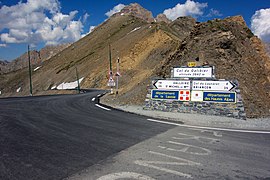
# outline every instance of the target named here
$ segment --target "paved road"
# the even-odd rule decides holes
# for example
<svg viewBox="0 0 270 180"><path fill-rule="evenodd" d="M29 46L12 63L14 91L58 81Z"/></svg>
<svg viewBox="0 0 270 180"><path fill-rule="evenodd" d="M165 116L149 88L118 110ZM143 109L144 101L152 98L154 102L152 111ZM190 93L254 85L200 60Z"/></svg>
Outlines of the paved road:
<svg viewBox="0 0 270 180"><path fill-rule="evenodd" d="M197 129L189 127L181 127L148 121L146 117L130 114L97 105L97 96L105 91L93 91L86 94L0 99L0 178L5 180L12 179L40 179L101 180L132 179L140 180L199 179L270 179L270 134L239 132L232 132L216 130Z"/></svg>
<svg viewBox="0 0 270 180"><path fill-rule="evenodd" d="M13 179L23 180L38 179L51 179L55 180L67 177L99 162L135 144L166 131L172 127L171 125L163 125L152 122L145 121L145 117L114 110L103 109L95 105L97 95L105 92L103 91L93 91L85 94L73 95L65 95L34 97L12 98L0 99L0 179L6 180Z"/></svg>
<svg viewBox="0 0 270 180"><path fill-rule="evenodd" d="M152 138L129 148L115 156L88 168L79 174L71 176L68 180L117 180L124 179L147 180L168 180L191 179L203 179L212 180L216 179L225 180L237 179L246 180L270 180L270 134L234 132L188 128L186 127L176 127Z"/></svg>

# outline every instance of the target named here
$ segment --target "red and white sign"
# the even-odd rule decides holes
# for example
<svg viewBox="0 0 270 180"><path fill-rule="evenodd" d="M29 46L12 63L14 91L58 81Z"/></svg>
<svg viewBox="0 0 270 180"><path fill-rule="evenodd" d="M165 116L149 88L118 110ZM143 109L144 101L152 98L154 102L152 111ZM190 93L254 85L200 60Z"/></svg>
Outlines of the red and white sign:
<svg viewBox="0 0 270 180"><path fill-rule="evenodd" d="M180 90L179 93L179 100L182 101L190 101L190 91L188 90Z"/></svg>
<svg viewBox="0 0 270 180"><path fill-rule="evenodd" d="M203 100L203 91L192 91L191 94L191 101L198 102L202 102Z"/></svg>

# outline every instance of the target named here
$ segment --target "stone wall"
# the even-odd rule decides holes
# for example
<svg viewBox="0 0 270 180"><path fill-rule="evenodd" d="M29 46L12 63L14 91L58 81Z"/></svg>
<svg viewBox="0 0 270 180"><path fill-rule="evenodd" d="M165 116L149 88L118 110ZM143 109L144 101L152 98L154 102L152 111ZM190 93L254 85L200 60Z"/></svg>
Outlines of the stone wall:
<svg viewBox="0 0 270 180"><path fill-rule="evenodd" d="M223 116L246 120L246 115L245 111L244 106L240 92L239 85L237 81L231 81L237 86L230 92L236 92L236 103L227 103L205 102L193 102L191 101L187 102L171 100L159 100L151 99L151 90L154 89L153 83L154 85L155 80L153 80L151 84L153 84L148 88L148 92L146 96L145 104L144 109L147 110L157 110L166 112L193 113L210 115Z"/></svg>

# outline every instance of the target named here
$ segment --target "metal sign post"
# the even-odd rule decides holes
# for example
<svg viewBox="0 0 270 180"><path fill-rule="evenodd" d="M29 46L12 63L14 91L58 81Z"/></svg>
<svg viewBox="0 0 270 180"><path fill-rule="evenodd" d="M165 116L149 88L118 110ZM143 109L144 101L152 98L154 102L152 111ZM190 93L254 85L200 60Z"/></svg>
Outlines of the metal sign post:
<svg viewBox="0 0 270 180"><path fill-rule="evenodd" d="M107 85L111 87L111 94L113 94L113 88L115 85L115 83L113 79L112 65L111 58L111 46L109 43L109 64L110 62L109 71L109 80L107 84Z"/></svg>
<svg viewBox="0 0 270 180"><path fill-rule="evenodd" d="M118 95L119 83L119 76L120 78L119 68L120 60L118 56L117 63L117 73L115 74L116 78L116 95Z"/></svg>
<svg viewBox="0 0 270 180"><path fill-rule="evenodd" d="M30 58L30 47L28 44L28 60L29 70L29 74L30 88L30 96L33 96L32 89L32 72Z"/></svg>

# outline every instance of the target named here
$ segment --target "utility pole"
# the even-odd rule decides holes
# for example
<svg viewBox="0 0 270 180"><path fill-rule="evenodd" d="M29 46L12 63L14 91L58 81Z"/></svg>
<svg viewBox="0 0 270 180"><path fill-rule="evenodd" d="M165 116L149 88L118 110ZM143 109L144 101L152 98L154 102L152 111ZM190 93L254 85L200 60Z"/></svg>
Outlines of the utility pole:
<svg viewBox="0 0 270 180"><path fill-rule="evenodd" d="M28 44L28 60L29 70L29 74L30 88L30 96L33 96L32 89L32 72L30 58L30 47Z"/></svg>
<svg viewBox="0 0 270 180"><path fill-rule="evenodd" d="M75 68L76 72L76 76L78 85L77 89L79 94L80 92L80 85L78 71L76 66Z"/></svg>
<svg viewBox="0 0 270 180"><path fill-rule="evenodd" d="M118 56L117 62L117 66L116 79L116 95L118 95L119 83L119 75L120 77L119 69L120 59Z"/></svg>
<svg viewBox="0 0 270 180"><path fill-rule="evenodd" d="M109 75L109 79L108 86L112 87L111 88L111 94L113 94L113 86L115 86L115 83L113 79L112 64L111 50L111 46L109 43L109 60L110 64Z"/></svg>

